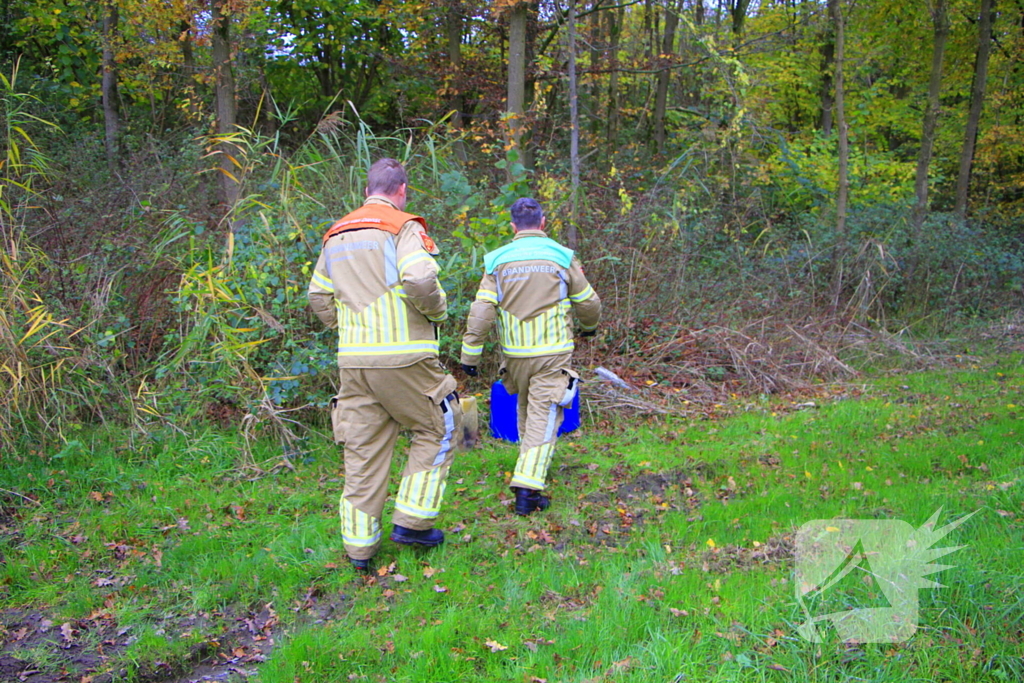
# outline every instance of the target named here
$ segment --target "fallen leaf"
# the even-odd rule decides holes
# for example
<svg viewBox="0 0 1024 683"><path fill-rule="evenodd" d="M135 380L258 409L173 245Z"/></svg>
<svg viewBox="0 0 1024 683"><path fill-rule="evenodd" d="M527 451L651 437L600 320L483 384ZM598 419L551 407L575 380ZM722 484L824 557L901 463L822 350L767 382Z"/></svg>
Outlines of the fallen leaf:
<svg viewBox="0 0 1024 683"><path fill-rule="evenodd" d="M408 577L405 576L397 573L392 576L392 580L396 582L403 582L408 581Z"/></svg>
<svg viewBox="0 0 1024 683"><path fill-rule="evenodd" d="M447 588L439 584L435 584L434 587L434 591L440 593L444 593L449 592Z"/></svg>
<svg viewBox="0 0 1024 683"><path fill-rule="evenodd" d="M74 630L73 626L71 622L67 622L61 625L60 629L62 637L69 643L73 641L74 634Z"/></svg>
<svg viewBox="0 0 1024 683"><path fill-rule="evenodd" d="M423 576L426 578L430 578L436 574L437 570L432 567L428 566L423 569Z"/></svg>
<svg viewBox="0 0 1024 683"><path fill-rule="evenodd" d="M672 615L676 617L685 617L689 616L689 611L682 609L671 608L670 606L669 610Z"/></svg>
<svg viewBox="0 0 1024 683"><path fill-rule="evenodd" d="M508 649L508 647L497 642L497 641L491 640L485 641L485 646L490 649L491 652L496 652L503 651Z"/></svg>
<svg viewBox="0 0 1024 683"><path fill-rule="evenodd" d="M607 675L618 673L628 670L632 664L634 658L628 657L624 659L613 663L606 672Z"/></svg>
<svg viewBox="0 0 1024 683"><path fill-rule="evenodd" d="M767 668L773 670L787 672L790 671L782 665L773 663L768 665Z"/></svg>

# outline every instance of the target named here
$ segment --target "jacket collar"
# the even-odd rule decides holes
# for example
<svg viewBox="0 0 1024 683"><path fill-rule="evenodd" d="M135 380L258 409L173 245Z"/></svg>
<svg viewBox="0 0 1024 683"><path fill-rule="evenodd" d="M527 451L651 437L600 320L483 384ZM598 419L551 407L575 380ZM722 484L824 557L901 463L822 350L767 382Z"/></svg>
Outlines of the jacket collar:
<svg viewBox="0 0 1024 683"><path fill-rule="evenodd" d="M389 199L381 195L371 195L365 199L363 206L374 204L384 204L396 210L399 210L397 206Z"/></svg>
<svg viewBox="0 0 1024 683"><path fill-rule="evenodd" d="M538 229L525 229L516 232L513 239L519 239L523 237L548 237L545 231Z"/></svg>

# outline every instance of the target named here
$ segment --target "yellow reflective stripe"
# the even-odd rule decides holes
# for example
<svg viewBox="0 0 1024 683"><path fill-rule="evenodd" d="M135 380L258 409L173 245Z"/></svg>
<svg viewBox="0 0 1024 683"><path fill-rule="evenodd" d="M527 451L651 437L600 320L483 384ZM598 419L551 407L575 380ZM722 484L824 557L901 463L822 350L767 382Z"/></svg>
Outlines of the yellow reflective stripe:
<svg viewBox="0 0 1024 683"><path fill-rule="evenodd" d="M338 352L339 356L364 355L381 355L397 353L439 352L438 340L413 340L409 338L409 309L401 299L402 292L397 288L388 292L361 312L357 313L339 302L335 301L338 314ZM448 317L446 312L440 316L428 319L439 323Z"/></svg>
<svg viewBox="0 0 1024 683"><path fill-rule="evenodd" d="M497 304L497 293L493 291L489 290L479 289L476 295L476 299L479 300L494 304Z"/></svg>
<svg viewBox="0 0 1024 683"><path fill-rule="evenodd" d="M435 341L418 341L414 342L396 342L373 344L339 344L338 356L369 355L386 355L400 353L407 353L430 352L437 354L439 350L439 344Z"/></svg>
<svg viewBox="0 0 1024 683"><path fill-rule="evenodd" d="M545 486L546 476L554 449L554 443L548 443L531 448L520 454L515 470L511 485L521 485L525 484L542 488Z"/></svg>
<svg viewBox="0 0 1024 683"><path fill-rule="evenodd" d="M415 473L404 477L395 504L396 509L411 515L423 518L432 518L438 515L445 486L445 468L441 467Z"/></svg>
<svg viewBox="0 0 1024 683"><path fill-rule="evenodd" d="M566 322L564 311L570 304L566 299L529 321L522 321L507 311L501 310L499 318L499 334L503 351L508 355L526 357L573 350L574 346Z"/></svg>
<svg viewBox="0 0 1024 683"><path fill-rule="evenodd" d="M468 355L481 355L483 348L483 344L475 345L471 345L464 342L461 348L461 353Z"/></svg>
<svg viewBox="0 0 1024 683"><path fill-rule="evenodd" d="M502 350L506 356L515 357L531 357L543 355L551 355L558 352L571 352L574 348L573 342L567 342L567 343L542 346L518 347L503 347Z"/></svg>
<svg viewBox="0 0 1024 683"><path fill-rule="evenodd" d="M379 521L354 507L348 500L342 499L339 506L342 525L342 531L343 541L348 545L359 547L371 547L380 541L381 531Z"/></svg>
<svg viewBox="0 0 1024 683"><path fill-rule="evenodd" d="M594 291L592 287L588 284L586 288L582 291L576 294L570 295L569 299L573 302L581 302L587 299L594 295Z"/></svg>
<svg viewBox="0 0 1024 683"><path fill-rule="evenodd" d="M333 284L330 279L318 271L314 271L311 281L310 289L317 289L318 291L329 292L333 293Z"/></svg>
<svg viewBox="0 0 1024 683"><path fill-rule="evenodd" d="M409 267L424 260L435 261L432 257L423 250L418 250L409 254L398 262L398 267L399 273L404 275L404 271Z"/></svg>

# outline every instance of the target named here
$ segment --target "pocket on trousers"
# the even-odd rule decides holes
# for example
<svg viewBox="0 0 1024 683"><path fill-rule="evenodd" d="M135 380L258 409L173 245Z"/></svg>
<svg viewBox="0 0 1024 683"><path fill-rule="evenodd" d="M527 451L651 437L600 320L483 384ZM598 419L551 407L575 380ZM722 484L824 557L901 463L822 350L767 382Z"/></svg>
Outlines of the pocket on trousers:
<svg viewBox="0 0 1024 683"><path fill-rule="evenodd" d="M580 377L578 373L571 369L562 369L562 373L566 376L566 388L564 393L557 404L562 407L567 407L571 405L578 391L580 381Z"/></svg>
<svg viewBox="0 0 1024 683"><path fill-rule="evenodd" d="M333 439L336 444L343 444L345 441L345 425L341 417L341 411L339 405L339 396L333 396L330 401L330 415L332 427Z"/></svg>
<svg viewBox="0 0 1024 683"><path fill-rule="evenodd" d="M438 454L438 459L434 466L438 465L445 460L450 452L461 445L461 439L462 412L457 392L457 382L452 375L445 374L439 383L423 393L433 405L432 409L435 427L442 440L442 448Z"/></svg>
<svg viewBox="0 0 1024 683"><path fill-rule="evenodd" d="M457 382L453 376L449 374L445 374L441 380L437 384L423 392L434 404L440 406L441 402L450 394L455 393L457 386Z"/></svg>
<svg viewBox="0 0 1024 683"><path fill-rule="evenodd" d="M499 367L498 374L500 380L507 393L511 395L518 394L518 388L513 379L511 373L508 372L507 360L502 360L502 361Z"/></svg>

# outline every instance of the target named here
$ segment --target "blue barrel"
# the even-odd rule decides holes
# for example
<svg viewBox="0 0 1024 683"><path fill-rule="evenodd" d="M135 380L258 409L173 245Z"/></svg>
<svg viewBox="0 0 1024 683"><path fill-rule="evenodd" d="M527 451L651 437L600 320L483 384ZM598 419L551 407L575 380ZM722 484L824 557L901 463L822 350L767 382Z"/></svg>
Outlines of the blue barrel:
<svg viewBox="0 0 1024 683"><path fill-rule="evenodd" d="M490 428L492 437L515 443L519 441L517 413L517 394L509 394L499 379L491 386L491 397ZM572 404L563 410L563 420L558 432L559 435L574 431L579 428L581 421L579 406L579 392L577 391Z"/></svg>

